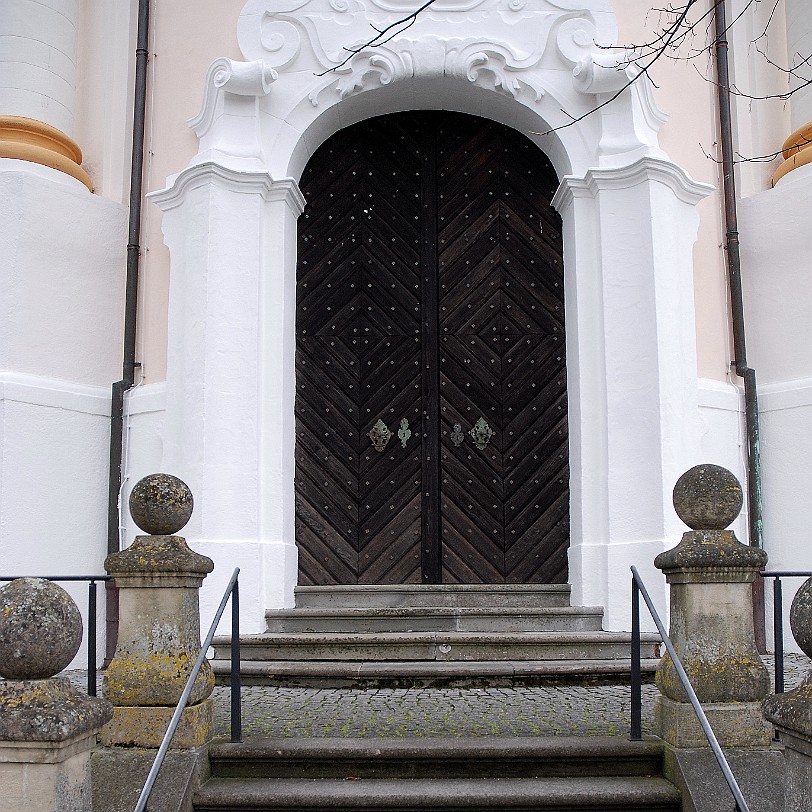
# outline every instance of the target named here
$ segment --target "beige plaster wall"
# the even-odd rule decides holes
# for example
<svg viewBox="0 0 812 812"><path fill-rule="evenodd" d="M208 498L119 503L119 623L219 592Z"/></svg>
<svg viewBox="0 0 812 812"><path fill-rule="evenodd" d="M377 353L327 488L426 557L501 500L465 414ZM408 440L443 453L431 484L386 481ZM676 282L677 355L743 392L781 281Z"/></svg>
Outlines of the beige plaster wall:
<svg viewBox="0 0 812 812"><path fill-rule="evenodd" d="M694 63L660 57L652 67L650 75L655 85L655 97L659 106L670 117L660 132L660 143L671 159L686 169L695 180L711 184L720 190L721 178L718 164L711 156L716 156L716 139L715 86L705 77L713 75L713 67L705 57L694 67ZM698 371L699 377L724 380L728 377L731 341L727 313L727 287L723 253L720 249L723 230L720 193L716 191L699 204L700 226L694 250L694 275L696 310ZM648 43L661 24L660 15L650 9L658 5L647 0L616 0L620 44ZM707 6L706 0L700 0L700 5Z"/></svg>
<svg viewBox="0 0 812 812"><path fill-rule="evenodd" d="M147 192L165 187L166 177L183 169L196 151L196 139L185 121L200 110L206 71L211 61L220 56L242 59L236 43L236 22L244 0L201 0L194 4L153 0L152 15L145 186ZM711 59L706 56L692 61L661 59L651 71L657 101L670 118L661 131L661 144L673 160L685 168L695 179L721 187L716 130L715 89ZM719 192L700 203L701 224L694 252L697 326L698 372L701 377L727 381L731 354L726 275L722 248L723 230ZM163 243L158 208L149 202L144 207L139 326L139 353L144 384L164 380L166 370L166 319L169 279L169 254ZM742 151L761 154L776 149L788 132L779 102L743 104L739 99L735 110L741 131ZM648 41L660 21L653 0L615 0L621 45ZM755 23L738 29L733 40L740 45L734 65L739 80L762 92L774 82L751 57L748 47ZM746 164L741 171L743 191L749 195L768 187L771 163ZM780 51L780 36L770 39L770 48ZM772 25L776 31L784 31L781 19ZM699 5L708 8L711 0L701 0ZM702 27L695 43L705 35Z"/></svg>
<svg viewBox="0 0 812 812"><path fill-rule="evenodd" d="M224 56L239 60L243 58L236 43L236 22L244 0L196 0L195 4L174 0L156 0L152 7L151 53L144 184L146 192L165 188L167 177L183 169L197 150L197 139L185 122L200 111L208 66L214 59ZM153 383L165 379L168 293L169 289L169 253L163 242L160 210L148 201L143 209L142 240L142 271L140 279L138 336L142 383Z"/></svg>
<svg viewBox="0 0 812 812"><path fill-rule="evenodd" d="M697 331L698 376L704 378L742 382L729 372L729 363L733 356L729 314L729 297L724 249L725 229L722 208L721 150L718 144L714 54L691 55L705 46L707 23L697 26L695 37L678 51L683 59L659 59L650 72L659 106L671 117L660 132L660 144L674 161L684 167L697 180L713 184L718 189L699 205L701 221L694 253L694 273ZM748 4L746 0L728 0L728 23L735 21L730 29L732 85L743 93L756 96L774 94L785 86L785 77L757 52L762 49L778 64L784 61L786 39L782 5ZM748 196L769 188L771 175L781 159L772 156L789 133L789 113L782 99L754 100L742 95L733 97L734 147L739 158L758 158L736 162L736 182L739 195ZM620 44L649 42L653 31L662 24L660 14L652 9L661 6L649 0L616 0ZM712 0L699 0L696 20L713 6ZM767 36L761 36L769 21ZM746 5L747 13L738 19Z"/></svg>

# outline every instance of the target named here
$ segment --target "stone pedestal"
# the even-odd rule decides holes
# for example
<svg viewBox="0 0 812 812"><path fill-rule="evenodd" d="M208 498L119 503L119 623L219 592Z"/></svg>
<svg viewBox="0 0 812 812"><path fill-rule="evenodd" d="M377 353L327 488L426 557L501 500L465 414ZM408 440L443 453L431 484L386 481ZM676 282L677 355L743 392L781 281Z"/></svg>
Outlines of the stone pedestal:
<svg viewBox="0 0 812 812"><path fill-rule="evenodd" d="M702 708L721 747L728 749L770 745L769 727L765 723L759 702L728 702L708 703L702 702ZM655 700L655 727L660 737L675 748L688 749L709 747L707 738L690 703L676 702L662 695Z"/></svg>
<svg viewBox="0 0 812 812"><path fill-rule="evenodd" d="M785 812L806 812L812 808L812 670L807 675L804 682L798 689L782 694L773 695L764 700L763 707L765 718L774 725L784 746L786 778ZM812 657L812 577L798 591L793 601L790 616L790 624L796 640L806 655Z"/></svg>
<svg viewBox="0 0 812 812"><path fill-rule="evenodd" d="M740 544L733 532L725 529L738 515L742 502L741 486L728 470L709 465L694 467L679 479L674 491L674 504L679 517L694 529L684 534L679 546L656 556L655 565L664 572L671 589L670 638L721 745L729 747L766 746L771 734L761 715L760 703L769 689L769 676L755 645L752 608L752 582L768 560L764 551ZM670 656L666 654L657 669L656 682L661 693L656 706L657 733L674 747L701 747L708 746Z"/></svg>
<svg viewBox="0 0 812 812"><path fill-rule="evenodd" d="M8 678L0 682L0 812L90 812L92 805L90 774L90 754L96 743L98 731L111 717L112 709L108 702L81 694L64 678L49 678L70 662L79 646L82 632L78 609L64 590L48 581L27 578L16 580L0 591L0 675Z"/></svg>
<svg viewBox="0 0 812 812"><path fill-rule="evenodd" d="M51 812L91 810L90 755L101 727L111 716L112 710L107 702L80 694L64 679L8 681L0 684L0 812Z"/></svg>
<svg viewBox="0 0 812 812"><path fill-rule="evenodd" d="M115 706L112 719L103 729L101 738L103 745L157 749L160 745L176 707ZM209 697L196 704L186 708L182 714L172 740L171 747L177 749L195 749L205 746L211 739L214 727L214 701Z"/></svg>
<svg viewBox="0 0 812 812"><path fill-rule="evenodd" d="M185 525L191 513L192 499L187 487L174 477L158 474L147 477L136 485L130 499L131 512L137 525L153 535L137 536L130 548L107 557L105 568L114 577L119 590L120 623L116 653L105 674L104 695L114 706L113 719L101 734L104 745L158 748L200 650L198 591L204 577L214 568L211 560L190 550L184 539L172 534ZM172 742L174 748L198 748L210 740L213 728L213 701L209 698L215 684L210 665L205 661L192 688L188 704Z"/></svg>

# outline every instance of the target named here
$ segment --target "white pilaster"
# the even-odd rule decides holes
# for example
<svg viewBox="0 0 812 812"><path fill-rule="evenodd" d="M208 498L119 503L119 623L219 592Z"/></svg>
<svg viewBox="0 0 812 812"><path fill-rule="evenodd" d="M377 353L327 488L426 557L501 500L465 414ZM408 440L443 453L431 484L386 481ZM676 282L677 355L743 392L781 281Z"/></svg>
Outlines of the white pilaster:
<svg viewBox="0 0 812 812"><path fill-rule="evenodd" d="M667 161L645 158L627 167L590 170L584 178L565 177L554 201L565 222L568 384L570 404L572 542L570 560L574 604L605 605L606 628L628 628L629 567L632 563L655 578L652 561L655 555L678 540L681 530L671 504L671 492L678 477L699 459L695 331L691 250L699 223L695 205L711 188L691 181L680 168ZM665 591L660 583L654 597L664 606Z"/></svg>
<svg viewBox="0 0 812 812"><path fill-rule="evenodd" d="M202 595L204 619L220 580L227 580L233 566L246 567L255 600L244 607L245 631L260 631L266 606L292 606L296 572L296 553L293 533L294 405L294 320L295 294L282 274L287 262L295 264L296 220L305 203L294 180L275 181L266 173L240 173L209 162L183 171L169 189L152 196L165 212L162 228L174 263L169 308L168 361L162 467L185 480L193 491L197 507L187 532L192 547L214 558L217 568L213 587Z"/></svg>

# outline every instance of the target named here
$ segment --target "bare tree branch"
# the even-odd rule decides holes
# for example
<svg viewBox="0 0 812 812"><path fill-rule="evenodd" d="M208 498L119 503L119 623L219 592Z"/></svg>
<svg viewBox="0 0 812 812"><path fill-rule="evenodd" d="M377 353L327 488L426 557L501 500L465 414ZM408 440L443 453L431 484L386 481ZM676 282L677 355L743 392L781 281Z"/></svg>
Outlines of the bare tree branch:
<svg viewBox="0 0 812 812"><path fill-rule="evenodd" d="M636 65L640 71L627 80L622 87L601 103L592 107L588 112L574 118L561 107L561 112L573 119L567 123L538 134L542 136L568 128L585 119L613 102L644 75L648 76L648 71L667 50L691 8L698 0L688 0L678 17L670 28L670 34L665 38L648 63L643 66ZM621 60L619 66L625 64Z"/></svg>
<svg viewBox="0 0 812 812"><path fill-rule="evenodd" d="M763 37L766 37L769 27L772 22L781 0L774 0L773 7L761 35L754 40L754 43Z"/></svg>
<svg viewBox="0 0 812 812"><path fill-rule="evenodd" d="M618 51L617 68L635 67L635 73L611 96L579 116L573 116L562 108L561 112L571 118L567 123L536 134L543 136L575 125L613 102L645 75L653 83L650 70L661 59L692 61L711 52L718 40L712 30L715 9L726 0L715 0L693 21L688 16L700 0L685 0L683 3L651 8L648 13L658 13L665 21L647 42L622 46L595 46L608 51ZM758 95L742 91L734 85L729 88L731 95L752 100L787 100L800 89L812 85L812 81L798 72L803 67L812 65L812 54L806 56L798 54L799 63L785 68L771 58L761 40L765 39L782 0L773 0L768 18L761 33L750 42L767 64L781 73L800 82L797 86L784 92ZM376 34L362 44L343 48L348 54L341 62L317 75L324 76L343 67L355 56L365 50L383 46L412 26L422 12L431 7L436 0L426 0L412 12L380 29L371 26ZM734 18L726 24L725 36L747 12L762 2L762 0L747 0ZM781 155L779 151L768 155L746 158L740 155L736 162L751 161L770 161ZM693 41L704 24L704 45L694 48ZM694 63L694 67L704 80L718 86L716 80L702 73ZM705 156L713 159L703 148ZM687 47L688 53L680 52Z"/></svg>
<svg viewBox="0 0 812 812"><path fill-rule="evenodd" d="M783 149L768 154L757 156L745 156L738 152L735 153L737 157L733 161L734 164L749 163L763 163L770 162L779 157L783 157ZM718 164L722 164L722 160L710 154L700 143L699 146L705 157ZM796 146L802 148L812 143L812 139L800 139Z"/></svg>
<svg viewBox="0 0 812 812"><path fill-rule="evenodd" d="M354 47L344 47L343 50L348 52L346 58L339 63L316 75L320 77L336 71L345 65L356 55L365 49L379 47L387 43L410 27L416 22L418 15L433 4L436 0L427 0L413 12L393 22L381 29L370 26L378 33L362 44Z"/></svg>

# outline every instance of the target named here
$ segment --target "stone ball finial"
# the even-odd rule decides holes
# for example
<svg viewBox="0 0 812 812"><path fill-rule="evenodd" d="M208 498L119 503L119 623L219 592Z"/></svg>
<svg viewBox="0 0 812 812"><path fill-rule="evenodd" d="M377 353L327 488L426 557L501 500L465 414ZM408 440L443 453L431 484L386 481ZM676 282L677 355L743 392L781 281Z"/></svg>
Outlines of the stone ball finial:
<svg viewBox="0 0 812 812"><path fill-rule="evenodd" d="M67 667L78 651L82 638L82 620L78 608L68 593L55 583L40 578L19 578L0 589L0 677L15 680L33 680L50 678Z"/></svg>
<svg viewBox="0 0 812 812"><path fill-rule="evenodd" d="M735 475L721 466L710 464L703 464L691 468L678 479L673 491L673 502L675 510L680 519L693 530L723 530L729 526L740 513L743 503L743 494L741 485Z"/></svg>
<svg viewBox="0 0 812 812"><path fill-rule="evenodd" d="M190 519L193 508L193 498L190 488L180 479L169 474L157 473L142 478L134 487L129 498L130 513L137 526L146 533L152 535L172 535L180 531Z"/></svg>
<svg viewBox="0 0 812 812"><path fill-rule="evenodd" d="M798 590L792 602L790 614L790 624L793 635L800 648L807 656L812 657L812 578L809 578Z"/></svg>

